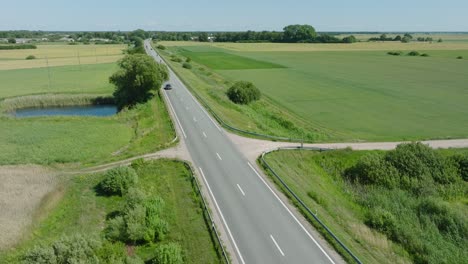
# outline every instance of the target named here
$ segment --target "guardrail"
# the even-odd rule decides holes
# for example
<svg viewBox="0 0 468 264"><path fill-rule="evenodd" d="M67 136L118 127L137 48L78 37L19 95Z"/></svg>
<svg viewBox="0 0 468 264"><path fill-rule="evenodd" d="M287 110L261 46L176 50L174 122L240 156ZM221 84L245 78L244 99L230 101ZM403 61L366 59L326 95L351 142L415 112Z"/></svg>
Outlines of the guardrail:
<svg viewBox="0 0 468 264"><path fill-rule="evenodd" d="M192 171L192 182L194 186L196 186L198 193L201 198L203 211L205 216L205 218L209 223L211 232L213 232L217 243L217 249L219 254L220 252L223 257L223 259L226 264L230 264L230 261L229 256L226 251L224 247L219 233L217 229L216 230L216 225L210 212L209 213L209 208L207 203L201 190L201 187L199 182L196 176L195 175L195 170L186 162L183 163Z"/></svg>
<svg viewBox="0 0 468 264"><path fill-rule="evenodd" d="M267 151L262 153L260 160L263 166L270 171L272 175L276 178L287 191L303 208L309 215L313 217L321 227L325 229L328 234L337 242L344 251L348 253L351 258L357 263L362 264L359 258L354 254L320 219L317 215L312 212L312 211L285 182L274 170L267 162L264 157L265 155L274 151L285 150L301 150L324 151L328 151L331 149L309 147L305 148L301 147L288 147L286 148L278 148L273 150Z"/></svg>
<svg viewBox="0 0 468 264"><path fill-rule="evenodd" d="M166 60L166 59L157 52L153 46L154 51L159 54L159 56L172 71L184 84L192 93L197 99L212 115L218 122L222 126L232 131L247 135L248 135L271 140L283 141L296 142L302 142L304 139L299 139L284 137L270 135L262 134L237 128L225 122L210 106L186 81L182 78Z"/></svg>

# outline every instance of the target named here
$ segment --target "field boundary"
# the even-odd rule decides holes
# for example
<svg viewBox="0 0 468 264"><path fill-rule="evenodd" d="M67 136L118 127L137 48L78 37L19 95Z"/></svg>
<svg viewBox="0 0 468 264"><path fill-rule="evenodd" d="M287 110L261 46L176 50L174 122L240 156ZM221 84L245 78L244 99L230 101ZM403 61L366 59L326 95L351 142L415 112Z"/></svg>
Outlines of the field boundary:
<svg viewBox="0 0 468 264"><path fill-rule="evenodd" d="M312 216L312 217L318 224L318 225L324 229L326 234L329 235L328 239L333 239L339 246L341 250L336 250L339 252L345 257L344 253L346 252L348 258L351 257L357 264L362 264L361 260L334 234L322 220L315 214L312 211L299 197L285 182L281 177L268 163L265 159L265 155L275 151L288 150L297 150L324 151L330 151L331 149L316 147L281 147L263 152L259 159L260 162L263 168L270 172L281 184L281 188L287 195L294 199L294 201L297 207L304 210L308 216ZM331 243L337 248L338 249L335 243ZM310 219L309 217L306 218Z"/></svg>
<svg viewBox="0 0 468 264"><path fill-rule="evenodd" d="M258 133L237 128L229 124L222 119L210 106L186 81L182 78L166 60L163 56L159 55L159 56L172 71L184 84L191 92L196 98L212 115L218 122L222 126L233 132L235 132L246 135L275 141L301 142L303 141L303 139L299 139L262 134ZM157 51L153 46L153 50Z"/></svg>

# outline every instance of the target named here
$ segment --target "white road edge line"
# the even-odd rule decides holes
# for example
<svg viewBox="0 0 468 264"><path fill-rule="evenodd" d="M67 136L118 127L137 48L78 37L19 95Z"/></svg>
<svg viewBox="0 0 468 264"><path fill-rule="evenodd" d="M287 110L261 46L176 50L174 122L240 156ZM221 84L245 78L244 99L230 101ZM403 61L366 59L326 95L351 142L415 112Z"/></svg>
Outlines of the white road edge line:
<svg viewBox="0 0 468 264"><path fill-rule="evenodd" d="M207 137L207 136L205 132L203 132L203 135L206 139Z"/></svg>
<svg viewBox="0 0 468 264"><path fill-rule="evenodd" d="M270 233L270 237L279 251L283 257L285 256L284 252L282 250L272 235Z"/></svg>
<svg viewBox="0 0 468 264"><path fill-rule="evenodd" d="M245 262L234 239L230 230L229 226L228 226L226 221L219 206L215 197L210 187L209 183L208 183L201 167L199 167L200 172L205 182L210 194L212 197L216 207L219 213L231 239L238 254L240 258L241 263L245 264Z"/></svg>
<svg viewBox="0 0 468 264"><path fill-rule="evenodd" d="M221 156L217 153L216 154L219 160L222 160Z"/></svg>
<svg viewBox="0 0 468 264"><path fill-rule="evenodd" d="M307 230L302 224L296 217L283 202L277 195L273 190L261 176L256 170L250 163L251 162L247 162L247 163L250 167L260 179L267 187L276 198L281 204L288 212L303 230L309 237L318 247L330 261L331 263L336 264L320 245Z"/></svg>
<svg viewBox="0 0 468 264"><path fill-rule="evenodd" d="M174 115L179 126L180 127L183 134L184 138L187 138L186 134L181 124L175 111L169 98L166 93L167 92L162 92L164 93L166 98L169 103L171 109L174 114Z"/></svg>
<svg viewBox="0 0 468 264"><path fill-rule="evenodd" d="M238 183L237 186L242 194L244 197L245 195L245 194L240 185Z"/></svg>

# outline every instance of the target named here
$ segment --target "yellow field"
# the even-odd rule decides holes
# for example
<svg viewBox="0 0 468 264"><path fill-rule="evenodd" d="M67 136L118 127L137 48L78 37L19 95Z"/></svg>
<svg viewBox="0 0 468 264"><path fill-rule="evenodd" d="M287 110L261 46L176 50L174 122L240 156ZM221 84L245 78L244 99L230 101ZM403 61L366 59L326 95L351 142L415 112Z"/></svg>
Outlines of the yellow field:
<svg viewBox="0 0 468 264"><path fill-rule="evenodd" d="M85 64L112 63L123 57L123 51L126 47L126 45L38 45L37 49L23 50L0 50L0 70L1 70L47 67L47 57L48 59L49 66L57 66ZM26 60L25 58L30 55L33 55L37 58L33 60Z"/></svg>
<svg viewBox="0 0 468 264"><path fill-rule="evenodd" d="M253 52L274 51L281 51L285 52L290 51L367 51L372 51L411 50L468 50L468 42L452 43L443 42L441 43L431 43L415 42L411 43L389 42L364 42L349 44L327 44L293 43L223 43L193 42L189 41L185 42L181 41L165 41L157 43L167 46L198 46L205 45L222 48L235 51Z"/></svg>

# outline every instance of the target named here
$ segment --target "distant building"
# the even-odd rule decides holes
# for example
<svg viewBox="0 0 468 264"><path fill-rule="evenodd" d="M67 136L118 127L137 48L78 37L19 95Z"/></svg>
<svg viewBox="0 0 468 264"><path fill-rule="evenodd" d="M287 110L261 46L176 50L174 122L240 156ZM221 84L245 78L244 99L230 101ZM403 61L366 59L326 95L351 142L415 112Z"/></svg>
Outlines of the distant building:
<svg viewBox="0 0 468 264"><path fill-rule="evenodd" d="M76 41L72 38L68 38L70 37L66 36L59 39L61 41L69 42L73 42Z"/></svg>

